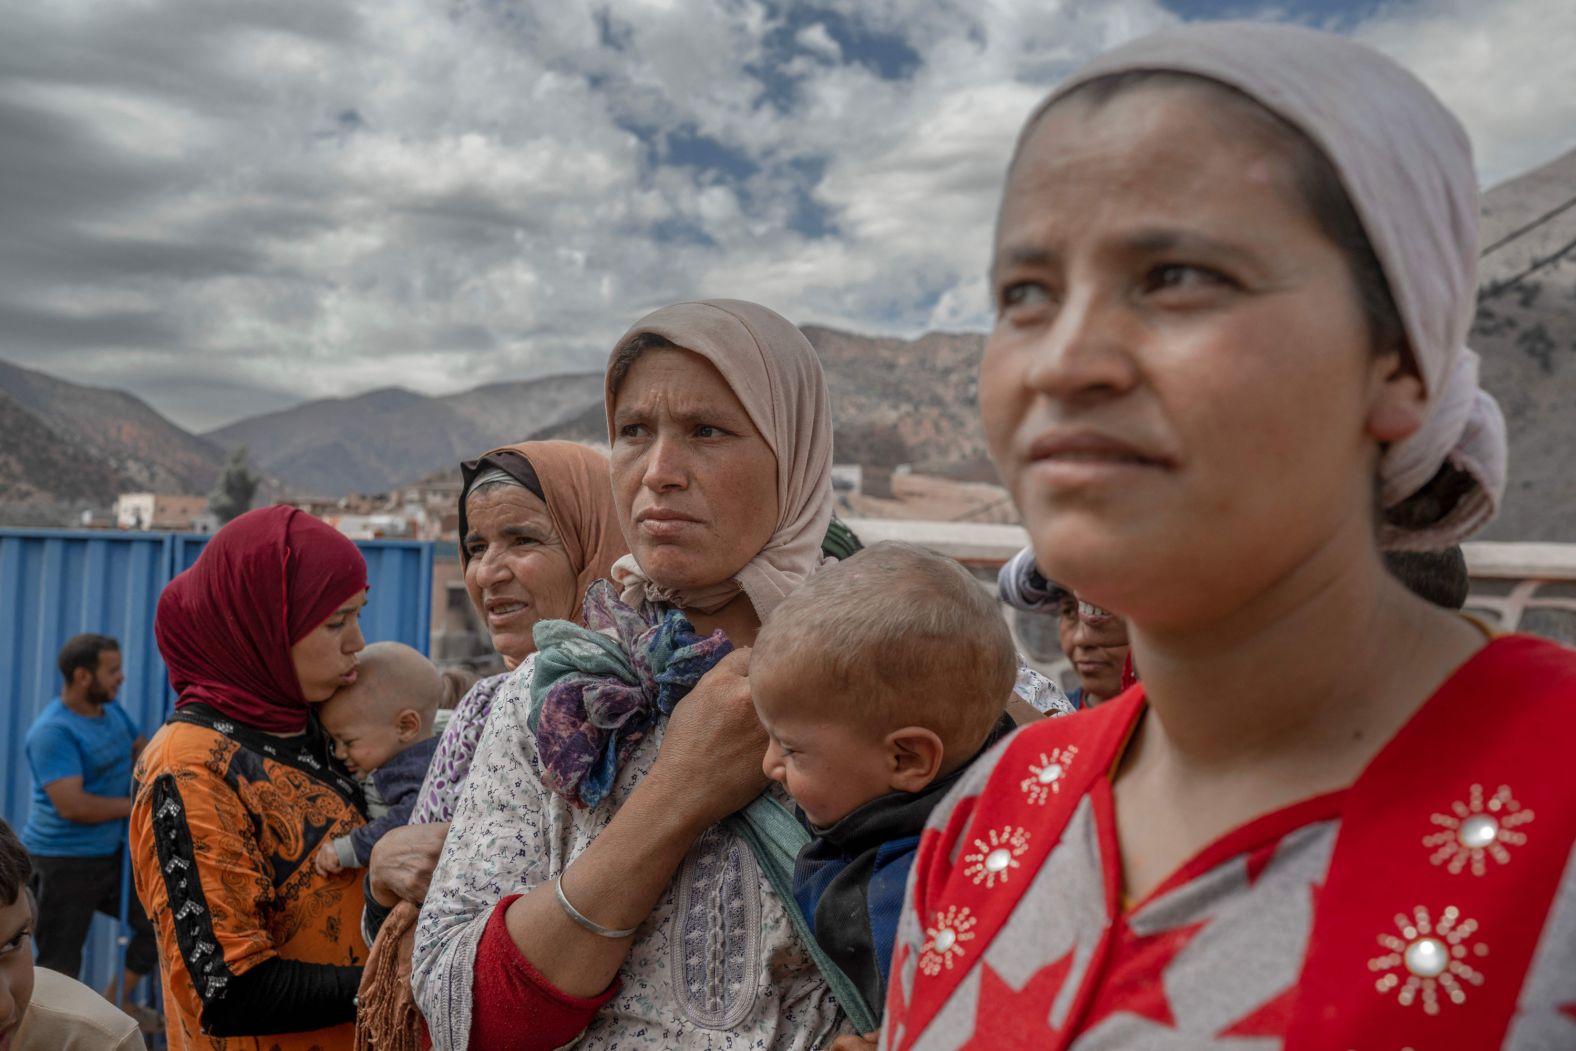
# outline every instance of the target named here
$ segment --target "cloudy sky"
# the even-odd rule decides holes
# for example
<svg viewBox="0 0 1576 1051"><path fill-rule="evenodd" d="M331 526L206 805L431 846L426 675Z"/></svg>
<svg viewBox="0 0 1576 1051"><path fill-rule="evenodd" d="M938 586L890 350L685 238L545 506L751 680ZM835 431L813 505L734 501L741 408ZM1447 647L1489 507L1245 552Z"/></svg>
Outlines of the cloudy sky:
<svg viewBox="0 0 1576 1051"><path fill-rule="evenodd" d="M488 382L598 366L612 340L645 309L701 294L762 300L793 318L888 335L987 325L983 270L989 226L1009 142L1036 97L1085 58L1132 36L1184 18L1267 17L1334 27L1387 51L1433 86L1469 125L1487 186L1576 146L1576 96L1571 79L1576 7L1570 0L1282 0L1272 6L1241 0L632 0L609 3L466 0L247 0L55 0L4 5L0 35L0 357L80 382L128 389L196 431L299 401L397 385L436 395Z"/></svg>

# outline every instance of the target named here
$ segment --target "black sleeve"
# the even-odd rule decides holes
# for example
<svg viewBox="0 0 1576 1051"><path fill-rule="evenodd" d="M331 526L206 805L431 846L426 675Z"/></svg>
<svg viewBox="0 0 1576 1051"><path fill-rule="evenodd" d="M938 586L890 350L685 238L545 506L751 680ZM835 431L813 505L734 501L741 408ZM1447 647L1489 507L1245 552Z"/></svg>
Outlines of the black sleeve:
<svg viewBox="0 0 1576 1051"><path fill-rule="evenodd" d="M392 911L392 907L385 907L373 896L370 883L370 876L363 877L362 886L364 899L363 932L367 937L369 946L376 937L386 919Z"/></svg>
<svg viewBox="0 0 1576 1051"><path fill-rule="evenodd" d="M355 999L362 974L362 967L307 963L274 957L231 979L223 996L204 1005L201 1016L203 1033L215 1036L257 1035L315 1030L355 1020Z"/></svg>

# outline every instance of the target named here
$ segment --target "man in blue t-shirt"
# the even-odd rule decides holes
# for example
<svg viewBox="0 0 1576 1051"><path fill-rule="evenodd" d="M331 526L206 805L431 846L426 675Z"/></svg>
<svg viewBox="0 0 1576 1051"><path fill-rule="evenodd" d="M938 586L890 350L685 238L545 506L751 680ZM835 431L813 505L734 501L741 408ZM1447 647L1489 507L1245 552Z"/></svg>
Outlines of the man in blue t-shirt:
<svg viewBox="0 0 1576 1051"><path fill-rule="evenodd" d="M106 636L85 633L68 640L58 655L64 686L32 724L25 743L33 783L32 808L21 837L32 858L37 913L34 931L39 965L78 978L83 947L95 910L117 918L120 910L122 855L129 812L133 761L145 743L132 719L114 700L124 678L118 642ZM133 893L127 907L134 936L127 950L123 990L127 992L156 965L156 941L141 904ZM114 985L106 995L115 998Z"/></svg>

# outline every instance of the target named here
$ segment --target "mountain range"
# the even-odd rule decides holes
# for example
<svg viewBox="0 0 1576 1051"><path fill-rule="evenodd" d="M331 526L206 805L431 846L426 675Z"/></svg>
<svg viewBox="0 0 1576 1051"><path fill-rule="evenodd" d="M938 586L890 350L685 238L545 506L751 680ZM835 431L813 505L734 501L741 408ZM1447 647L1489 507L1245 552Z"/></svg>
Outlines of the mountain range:
<svg viewBox="0 0 1576 1051"><path fill-rule="evenodd" d="M259 467L319 496L383 491L457 464L501 444L551 437L606 443L602 373L577 373L484 386L443 397L430 397L400 388L381 389L350 398L316 400L282 411L249 418L208 433L205 438L227 449L244 444ZM804 332L821 357L833 403L838 459L884 467L917 461L983 466L984 439L975 408L979 334L930 333L914 341L865 337L820 326L804 326Z"/></svg>
<svg viewBox="0 0 1576 1051"><path fill-rule="evenodd" d="M107 506L120 490L204 492L230 450L241 444L275 487L305 495L332 496L383 491L453 466L499 444L546 436L605 442L601 373L587 372L492 384L437 398L392 387L340 399L322 399L240 421L198 437L182 430L130 394L76 384L0 361L0 521L28 520L68 507ZM1471 341L1482 357L1481 383L1499 399L1507 418L1511 444L1511 478L1502 515L1483 535L1492 539L1576 541L1576 166L1576 150L1484 194L1482 229L1481 293ZM978 333L930 333L913 340L871 337L808 324L803 329L821 357L833 403L837 460L881 468L906 464L972 481L991 478L976 406L976 368L984 337Z"/></svg>
<svg viewBox="0 0 1576 1051"><path fill-rule="evenodd" d="M210 432L204 437L227 449L244 444L259 467L289 481L304 492L327 496L384 491L504 444L549 431L592 403L601 407L602 374L582 373L489 385L442 397L430 397L400 388L384 388L349 398L315 400L282 411L246 419Z"/></svg>

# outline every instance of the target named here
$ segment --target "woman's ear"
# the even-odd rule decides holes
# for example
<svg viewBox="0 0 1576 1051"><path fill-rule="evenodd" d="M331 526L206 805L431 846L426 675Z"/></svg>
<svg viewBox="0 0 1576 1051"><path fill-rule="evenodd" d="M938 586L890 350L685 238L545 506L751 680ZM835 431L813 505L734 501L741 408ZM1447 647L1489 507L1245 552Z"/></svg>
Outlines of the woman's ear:
<svg viewBox="0 0 1576 1051"><path fill-rule="evenodd" d="M401 742L413 742L421 730L423 721L420 713L412 709L404 709L396 716L396 728L398 737Z"/></svg>
<svg viewBox="0 0 1576 1051"><path fill-rule="evenodd" d="M944 756L944 744L936 733L924 727L906 726L888 734L885 743L888 751L890 772L889 785L893 791L917 792L929 785L940 771Z"/></svg>
<svg viewBox="0 0 1576 1051"><path fill-rule="evenodd" d="M1422 381L1400 348L1375 355L1371 368L1371 396L1367 420L1369 435L1382 444L1394 443L1410 436L1421 427L1427 413L1427 400Z"/></svg>

